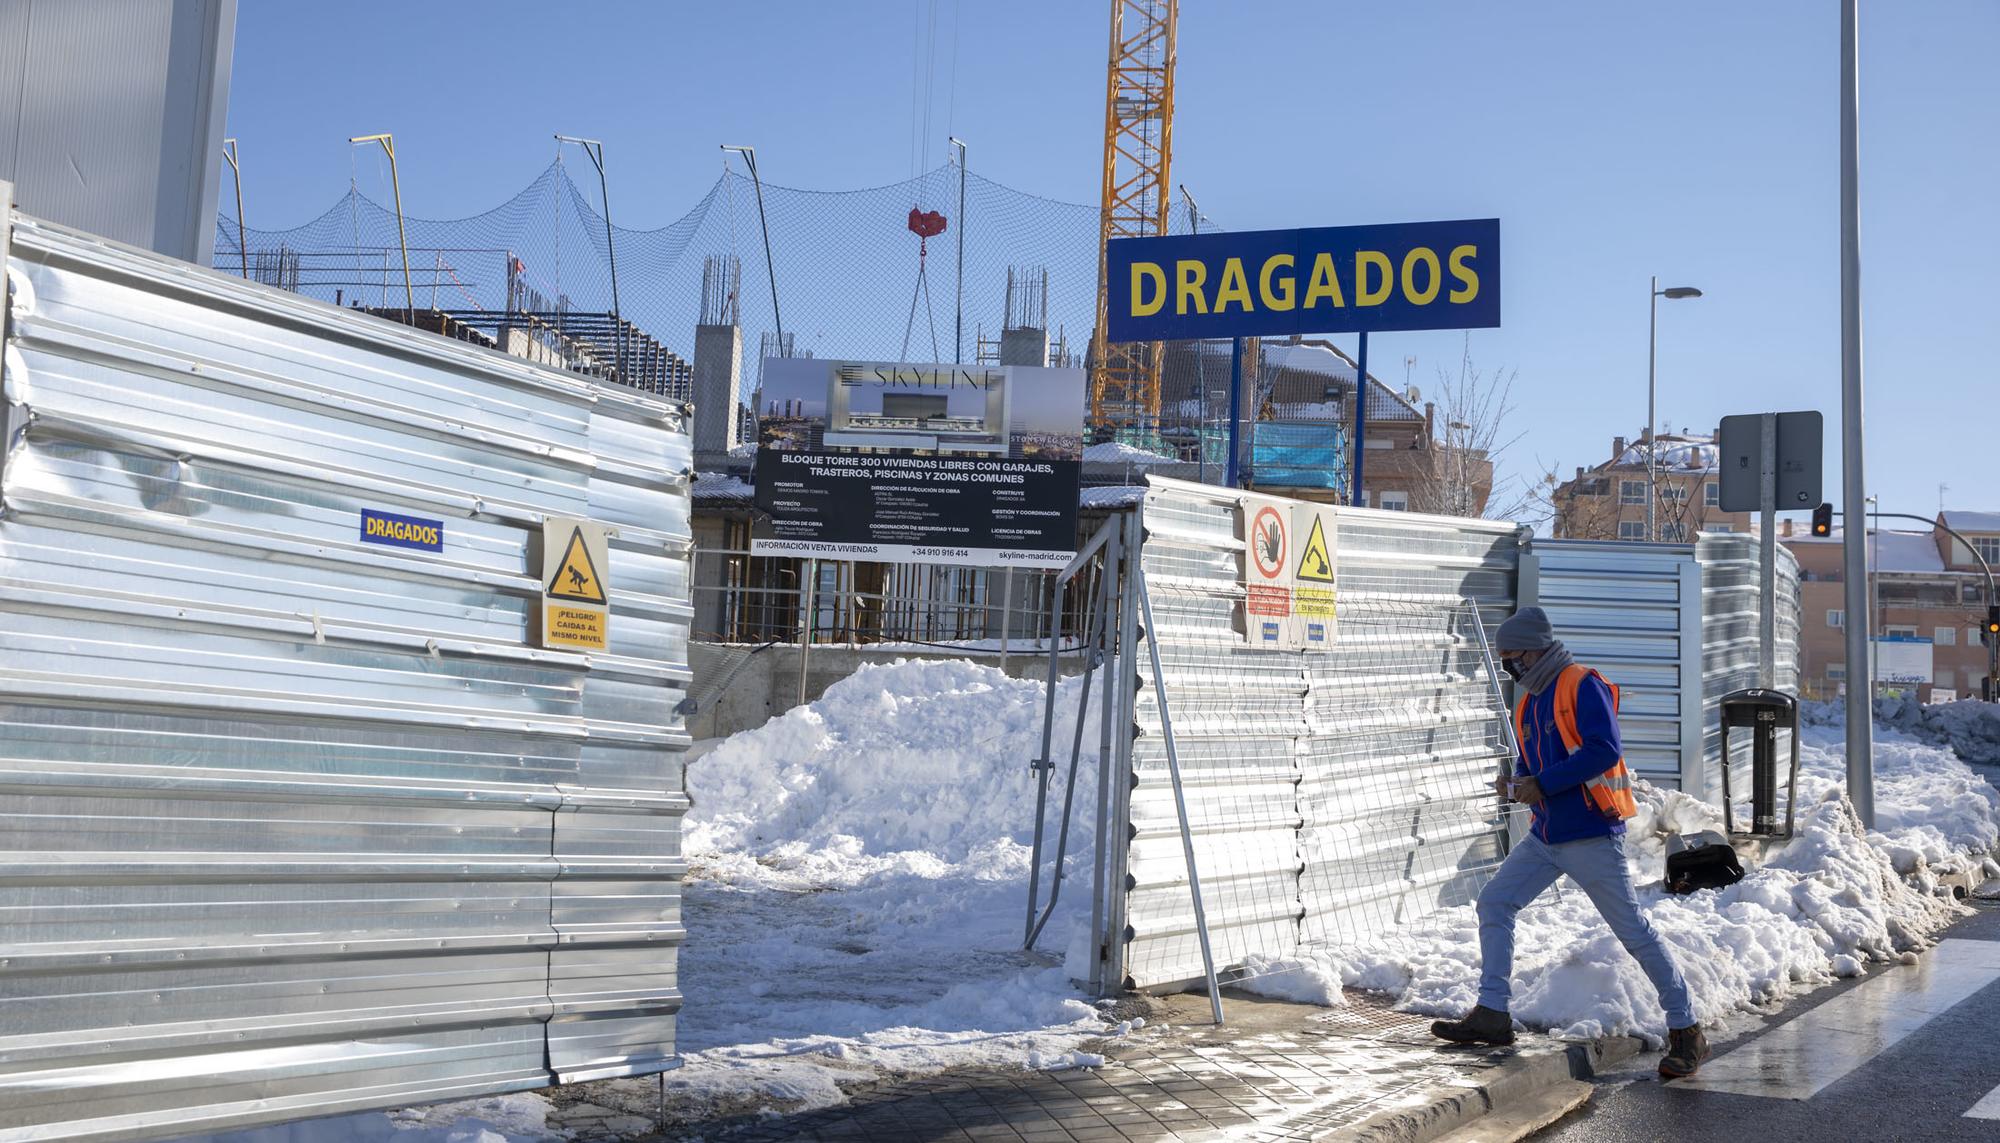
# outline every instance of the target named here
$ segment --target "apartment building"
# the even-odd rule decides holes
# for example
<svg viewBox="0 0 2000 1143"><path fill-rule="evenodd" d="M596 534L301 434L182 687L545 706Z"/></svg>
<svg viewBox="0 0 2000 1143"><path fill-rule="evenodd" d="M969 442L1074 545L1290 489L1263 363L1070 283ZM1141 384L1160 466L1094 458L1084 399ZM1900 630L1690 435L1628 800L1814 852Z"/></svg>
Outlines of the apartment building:
<svg viewBox="0 0 2000 1143"><path fill-rule="evenodd" d="M1646 540L1649 440L1643 433L1634 443L1621 436L1613 438L1610 458L1592 467L1576 467L1574 477L1552 489L1553 533L1557 539ZM1662 542L1689 542L1700 532L1755 532L1755 513L1726 513L1719 507L1718 451L1714 435L1662 433L1657 441L1657 539Z"/></svg>
<svg viewBox="0 0 2000 1143"><path fill-rule="evenodd" d="M1948 511L1939 520L1964 535L1972 547L1952 539L1943 528L1871 531L1867 544L1873 630L1892 647L1881 658L1907 662L1912 652L1928 657L1928 682L1877 682L1878 691L1914 689L1922 702L1981 696L1991 670L1991 652L1982 639L1988 587L1979 557L2000 568L2000 513ZM1801 533L1780 538L1799 561L1802 582L1801 689L1806 697L1831 698L1860 673L1847 663L1845 601L1841 533L1837 528L1831 537L1817 538Z"/></svg>

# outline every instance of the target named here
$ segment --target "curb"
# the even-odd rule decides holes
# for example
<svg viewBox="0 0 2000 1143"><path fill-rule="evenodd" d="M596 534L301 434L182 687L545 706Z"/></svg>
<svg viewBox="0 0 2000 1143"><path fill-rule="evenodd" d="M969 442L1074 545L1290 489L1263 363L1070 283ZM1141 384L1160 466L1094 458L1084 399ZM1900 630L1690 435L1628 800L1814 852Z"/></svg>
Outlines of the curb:
<svg viewBox="0 0 2000 1143"><path fill-rule="evenodd" d="M1590 1080L1598 1071L1629 1059L1645 1049L1638 1038L1618 1036L1568 1044L1559 1050L1520 1055L1495 1070L1499 1073L1486 1083L1444 1095L1426 1105L1380 1113L1357 1125L1314 1137L1316 1141L1339 1139L1375 1143L1429 1143L1488 1114L1506 1109L1572 1080Z"/></svg>

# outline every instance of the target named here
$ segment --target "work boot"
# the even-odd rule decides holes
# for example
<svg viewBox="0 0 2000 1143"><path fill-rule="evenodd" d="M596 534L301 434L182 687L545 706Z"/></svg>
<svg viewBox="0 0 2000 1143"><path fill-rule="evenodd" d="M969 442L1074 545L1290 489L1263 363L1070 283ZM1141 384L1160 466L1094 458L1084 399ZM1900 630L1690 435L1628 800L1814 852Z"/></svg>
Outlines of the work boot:
<svg viewBox="0 0 2000 1143"><path fill-rule="evenodd" d="M1439 1038L1456 1043L1469 1044L1482 1043L1505 1046L1515 1042L1510 1014L1480 1005L1473 1008L1464 1018L1454 1021L1435 1021L1431 1027L1432 1033Z"/></svg>
<svg viewBox="0 0 2000 1143"><path fill-rule="evenodd" d="M1679 1029L1670 1029L1667 1050L1659 1065L1659 1074L1666 1079L1683 1078L1696 1074L1700 1066L1710 1055L1710 1047L1699 1024Z"/></svg>

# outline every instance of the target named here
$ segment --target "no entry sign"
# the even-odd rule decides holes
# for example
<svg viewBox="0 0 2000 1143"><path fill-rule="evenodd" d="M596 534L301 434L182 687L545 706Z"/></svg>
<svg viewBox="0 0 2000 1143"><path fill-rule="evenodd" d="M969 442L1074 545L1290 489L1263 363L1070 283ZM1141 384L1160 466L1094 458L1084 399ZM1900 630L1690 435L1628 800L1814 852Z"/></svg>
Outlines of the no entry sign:
<svg viewBox="0 0 2000 1143"><path fill-rule="evenodd" d="M1239 502L1239 532L1244 542L1245 636L1248 645L1285 650L1295 645L1292 622L1292 563L1294 555L1291 506L1280 500L1245 495Z"/></svg>

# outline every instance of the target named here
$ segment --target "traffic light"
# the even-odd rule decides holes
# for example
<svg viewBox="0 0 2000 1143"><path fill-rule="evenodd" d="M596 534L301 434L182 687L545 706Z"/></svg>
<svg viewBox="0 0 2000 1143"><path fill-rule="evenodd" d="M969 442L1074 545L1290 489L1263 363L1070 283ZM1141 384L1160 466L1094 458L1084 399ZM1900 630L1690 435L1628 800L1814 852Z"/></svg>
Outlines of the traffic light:
<svg viewBox="0 0 2000 1143"><path fill-rule="evenodd" d="M1826 538L1830 536L1832 524L1833 506L1829 503L1822 503L1813 510L1811 525L1811 536L1819 538Z"/></svg>
<svg viewBox="0 0 2000 1143"><path fill-rule="evenodd" d="M1985 626L1985 634L1989 640L2000 638L2000 605L1989 605Z"/></svg>

